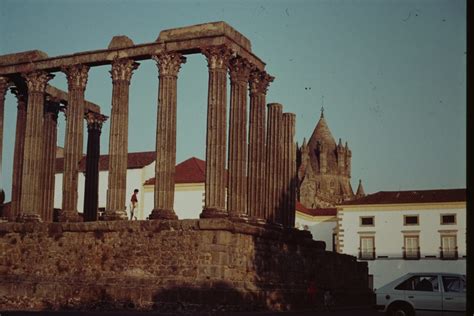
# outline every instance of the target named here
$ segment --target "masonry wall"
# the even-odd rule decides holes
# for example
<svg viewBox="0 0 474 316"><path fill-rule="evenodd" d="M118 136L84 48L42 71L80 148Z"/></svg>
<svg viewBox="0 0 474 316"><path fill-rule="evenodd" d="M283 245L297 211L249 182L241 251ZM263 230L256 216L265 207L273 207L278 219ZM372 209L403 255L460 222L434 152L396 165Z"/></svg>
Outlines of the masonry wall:
<svg viewBox="0 0 474 316"><path fill-rule="evenodd" d="M84 223L0 223L0 310L114 310L119 309L168 311L185 310L254 310L265 309L276 310L297 309L321 303L307 301L306 290L310 281L314 280L319 288L332 288L338 305L354 305L369 304L372 297L367 288L367 263L357 263L354 257L325 251L321 242L313 241L308 233L296 230L287 231L232 222L225 219L205 219L207 220L94 222Z"/></svg>

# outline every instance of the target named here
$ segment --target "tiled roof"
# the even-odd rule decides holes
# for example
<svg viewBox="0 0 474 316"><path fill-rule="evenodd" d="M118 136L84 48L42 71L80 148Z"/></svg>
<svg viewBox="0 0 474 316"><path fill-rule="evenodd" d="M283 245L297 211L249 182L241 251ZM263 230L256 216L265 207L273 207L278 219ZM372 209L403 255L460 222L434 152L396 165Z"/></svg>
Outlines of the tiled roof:
<svg viewBox="0 0 474 316"><path fill-rule="evenodd" d="M391 204L414 203L425 203L448 202L461 202L466 201L466 189L441 189L439 190L424 190L402 191L382 191L366 196L362 198L342 203L342 205L354 205L377 204Z"/></svg>
<svg viewBox="0 0 474 316"><path fill-rule="evenodd" d="M296 211L312 216L336 216L337 214L337 209L335 208L321 208L309 209L307 208L302 204L298 201L296 203Z"/></svg>
<svg viewBox="0 0 474 316"><path fill-rule="evenodd" d="M175 173L175 183L205 183L205 172L206 170L205 161L202 160L195 157L192 157L182 162L176 166ZM155 185L155 178L151 178L145 182L145 185Z"/></svg>
<svg viewBox="0 0 474 316"><path fill-rule="evenodd" d="M155 161L156 155L156 151L152 151L148 152L142 152L128 153L127 164L127 169L138 169L150 164ZM101 155L99 159L99 170L104 171L109 169L109 155ZM56 158L56 166L55 173L62 173L64 170L64 158ZM79 171L84 172L86 168L86 155L81 160L79 166Z"/></svg>

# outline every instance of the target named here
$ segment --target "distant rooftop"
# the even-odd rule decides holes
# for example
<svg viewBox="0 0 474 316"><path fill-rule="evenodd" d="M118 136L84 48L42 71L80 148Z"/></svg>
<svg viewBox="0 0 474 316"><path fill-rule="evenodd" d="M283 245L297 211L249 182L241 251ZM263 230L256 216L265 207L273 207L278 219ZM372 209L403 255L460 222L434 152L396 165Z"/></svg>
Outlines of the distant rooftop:
<svg viewBox="0 0 474 316"><path fill-rule="evenodd" d="M452 202L466 202L466 189L439 189L437 190L423 190L401 191L382 191L354 200L341 203L341 205L355 205L378 204L393 204L416 203L429 203Z"/></svg>

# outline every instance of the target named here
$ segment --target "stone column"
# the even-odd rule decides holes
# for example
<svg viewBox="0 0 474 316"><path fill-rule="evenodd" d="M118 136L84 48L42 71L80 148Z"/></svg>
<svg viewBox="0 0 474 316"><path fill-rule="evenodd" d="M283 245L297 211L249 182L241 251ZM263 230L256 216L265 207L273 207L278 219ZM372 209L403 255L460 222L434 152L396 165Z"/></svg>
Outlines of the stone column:
<svg viewBox="0 0 474 316"><path fill-rule="evenodd" d="M180 53L169 53L165 52L153 57L157 64L159 72L158 106L157 117L156 144L155 184L154 189L154 208L149 217L151 219L178 219L173 209L174 205L175 177L176 153L177 87L177 75L182 64L187 60Z"/></svg>
<svg viewBox="0 0 474 316"><path fill-rule="evenodd" d="M43 182L41 195L42 199L40 214L43 221L48 222L53 222L54 201L55 181L55 165L56 157L57 135L57 121L59 108L60 104L47 98L45 108L43 134L43 161L44 163L41 180Z"/></svg>
<svg viewBox="0 0 474 316"><path fill-rule="evenodd" d="M92 112L87 112L85 116L88 130L87 151L85 179L84 202L83 207L84 221L97 221L98 203L99 175L100 142L101 128L107 117L107 116Z"/></svg>
<svg viewBox="0 0 474 316"><path fill-rule="evenodd" d="M44 165L43 156L43 115L44 109L45 89L48 81L55 76L42 71L36 71L23 75L27 82L28 92L28 100L26 124L23 163L20 213L17 220L25 222L30 221L41 221L39 212L40 210L42 197L40 193L42 185L41 179L42 169Z"/></svg>
<svg viewBox="0 0 474 316"><path fill-rule="evenodd" d="M207 127L206 142L206 171L205 194L205 205L203 211L200 215L201 218L218 217L224 217L228 215L225 207L226 177L225 169L226 147L226 86L228 62L232 52L224 46L219 46L203 49L203 54L207 57L209 71L208 92Z"/></svg>
<svg viewBox="0 0 474 316"><path fill-rule="evenodd" d="M84 95L88 77L88 73L89 67L85 65L75 65L62 70L67 75L68 85L68 103L66 113L66 129L64 155L64 163L62 205L62 209L59 218L60 222L76 221L80 220L77 210L78 190L79 163L83 155L83 135Z"/></svg>
<svg viewBox="0 0 474 316"><path fill-rule="evenodd" d="M1 176L2 165L3 145L3 131L4 113L4 109L6 92L10 84L9 80L5 77L0 76L0 178ZM3 189L0 182L0 190L2 190Z"/></svg>
<svg viewBox="0 0 474 316"><path fill-rule="evenodd" d="M262 221L265 217L264 199L265 195L265 131L265 117L266 93L269 85L275 78L264 72L256 70L252 72L250 76L250 109L249 132L249 146L248 163L249 167L248 174L248 192L247 196L248 202L247 208L248 208L249 217L253 220Z"/></svg>
<svg viewBox="0 0 474 316"><path fill-rule="evenodd" d="M20 214L20 203L22 182L23 162L24 151L25 135L27 111L27 92L14 87L10 90L17 98L18 103L17 106L17 112L16 127L14 151L13 163L12 182L11 205L9 219L13 220Z"/></svg>
<svg viewBox="0 0 474 316"><path fill-rule="evenodd" d="M279 207L280 204L281 182L280 174L281 176L282 134L281 124L282 122L282 105L277 103L268 104L267 129L266 156L266 170L265 178L266 186L266 211L265 217L268 222L273 223L281 223L281 215Z"/></svg>
<svg viewBox="0 0 474 316"><path fill-rule="evenodd" d="M109 169L106 211L104 215L104 219L109 220L122 220L127 219L126 208L126 188L127 166L128 144L128 119L129 97L129 87L133 71L138 68L139 64L129 59L116 59L112 64L111 74L113 83L112 100L111 122L109 142Z"/></svg>
<svg viewBox="0 0 474 316"><path fill-rule="evenodd" d="M227 207L229 216L235 218L248 219L247 206L247 172L246 168L247 158L247 99L248 83L251 67L247 60L238 57L232 59L229 64L231 88L230 113L229 132L228 170L228 182Z"/></svg>
<svg viewBox="0 0 474 316"><path fill-rule="evenodd" d="M283 198L281 207L282 219L282 223L284 227L292 227L291 223L292 221L292 214L294 214L295 201L296 197L295 185L296 157L296 149L294 141L295 127L295 115L291 113L283 113L283 136L282 141L283 145L282 162L282 192L281 194Z"/></svg>

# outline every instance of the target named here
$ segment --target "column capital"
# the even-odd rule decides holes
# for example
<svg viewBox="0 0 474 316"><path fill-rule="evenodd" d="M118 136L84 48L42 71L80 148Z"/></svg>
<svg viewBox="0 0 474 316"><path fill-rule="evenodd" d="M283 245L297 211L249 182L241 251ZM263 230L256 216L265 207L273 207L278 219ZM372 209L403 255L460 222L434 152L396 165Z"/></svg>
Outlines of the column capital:
<svg viewBox="0 0 474 316"><path fill-rule="evenodd" d="M88 78L88 72L90 67L86 65L81 64L77 64L69 67L61 67L61 71L65 73L67 77L68 87L69 91L76 90L85 90Z"/></svg>
<svg viewBox="0 0 474 316"><path fill-rule="evenodd" d="M57 100L53 99L51 99L47 96L45 101L45 114L48 115L52 115L55 120L57 119L60 108L60 104Z"/></svg>
<svg viewBox="0 0 474 316"><path fill-rule="evenodd" d="M18 88L17 86L14 86L10 88L11 93L14 94L18 101L18 106L20 106L20 104L24 104L26 106L27 101L28 97L27 93L28 92L23 89Z"/></svg>
<svg viewBox="0 0 474 316"><path fill-rule="evenodd" d="M268 87L270 84L276 78L270 75L265 71L253 70L255 71L252 71L249 78L250 88L250 94L256 94L260 93L262 94L266 94Z"/></svg>
<svg viewBox="0 0 474 316"><path fill-rule="evenodd" d="M54 78L54 75L43 71L33 71L35 72L25 73L27 74L22 74L23 77L26 81L29 93L30 92L37 92L44 93L46 88L47 84L48 81Z"/></svg>
<svg viewBox="0 0 474 316"><path fill-rule="evenodd" d="M152 56L152 59L156 61L159 72L159 76L171 76L176 77L180 69L182 64L186 63L186 59L183 55L179 53L169 52L163 52Z"/></svg>
<svg viewBox="0 0 474 316"><path fill-rule="evenodd" d="M6 92L8 88L11 84L11 82L7 77L1 76L0 77L0 98L6 97L5 96Z"/></svg>
<svg viewBox="0 0 474 316"><path fill-rule="evenodd" d="M111 71L110 71L113 82L120 82L120 81L129 83L130 81L134 70L138 68L139 65L140 64L131 59L124 58L120 59L115 59L112 63L112 67Z"/></svg>
<svg viewBox="0 0 474 316"><path fill-rule="evenodd" d="M208 66L210 70L220 69L222 70L226 70L230 59L234 53L227 47L223 45L218 46L213 46L202 48L201 51L206 57L208 62Z"/></svg>
<svg viewBox="0 0 474 316"><path fill-rule="evenodd" d="M84 116L85 119L87 123L88 130L101 130L103 124L108 118L109 117L102 114L90 111L88 111Z"/></svg>
<svg viewBox="0 0 474 316"><path fill-rule="evenodd" d="M251 72L254 67L245 59L240 57L235 57L230 60L229 65L230 78L231 82L244 82L246 85L249 80L249 77Z"/></svg>

